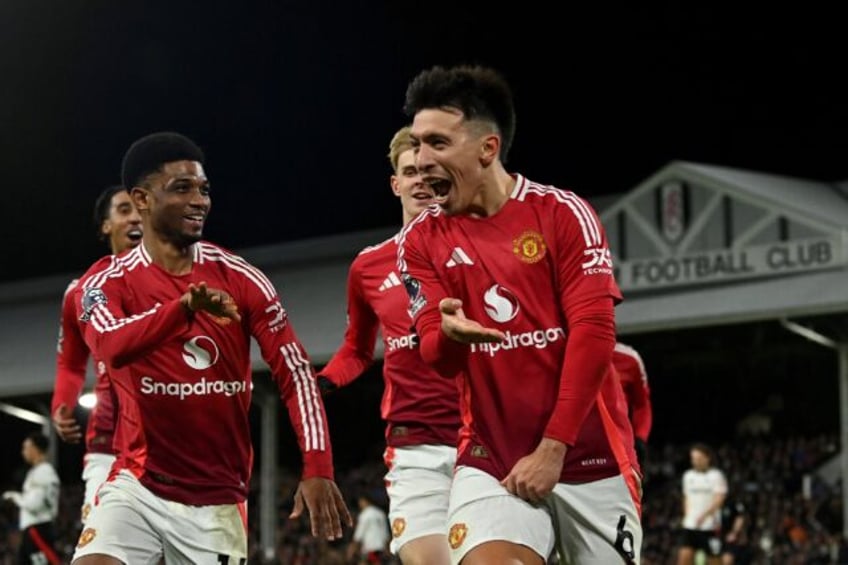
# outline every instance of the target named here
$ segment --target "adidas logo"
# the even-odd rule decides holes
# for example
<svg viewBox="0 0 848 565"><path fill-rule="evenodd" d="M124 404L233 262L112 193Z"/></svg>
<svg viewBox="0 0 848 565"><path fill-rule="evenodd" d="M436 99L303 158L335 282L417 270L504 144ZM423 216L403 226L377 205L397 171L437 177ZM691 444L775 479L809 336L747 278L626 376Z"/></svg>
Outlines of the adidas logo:
<svg viewBox="0 0 848 565"><path fill-rule="evenodd" d="M381 292L385 291L393 287L398 286L402 283L399 278L394 272L391 272L381 284L378 290Z"/></svg>
<svg viewBox="0 0 848 565"><path fill-rule="evenodd" d="M446 262L446 267L450 268L459 265L474 265L474 263L463 250L459 247L455 247L452 252L450 259Z"/></svg>

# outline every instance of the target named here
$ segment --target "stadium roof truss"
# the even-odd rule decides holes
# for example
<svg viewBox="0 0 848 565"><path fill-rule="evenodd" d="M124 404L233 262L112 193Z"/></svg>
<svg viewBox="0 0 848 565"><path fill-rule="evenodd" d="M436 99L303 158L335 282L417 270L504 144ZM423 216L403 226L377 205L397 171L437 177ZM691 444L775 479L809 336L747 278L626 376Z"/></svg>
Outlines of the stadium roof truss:
<svg viewBox="0 0 848 565"><path fill-rule="evenodd" d="M689 162L671 162L600 213L608 235L618 282L626 299L617 309L618 331L623 334L848 312L848 257L846 251L848 200L834 185Z"/></svg>

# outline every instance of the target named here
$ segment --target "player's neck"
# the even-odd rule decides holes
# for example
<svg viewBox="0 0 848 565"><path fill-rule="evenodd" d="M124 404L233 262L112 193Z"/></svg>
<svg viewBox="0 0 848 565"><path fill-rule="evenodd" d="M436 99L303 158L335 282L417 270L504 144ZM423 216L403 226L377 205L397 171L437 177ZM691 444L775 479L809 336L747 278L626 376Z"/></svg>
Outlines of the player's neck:
<svg viewBox="0 0 848 565"><path fill-rule="evenodd" d="M166 271L174 275L184 275L190 273L193 265L194 248L193 244L186 246L180 246L170 241L154 237L149 238L145 235L142 243L150 256L153 262Z"/></svg>
<svg viewBox="0 0 848 565"><path fill-rule="evenodd" d="M489 217L494 215L502 209L508 201L515 185L516 180L506 172L507 171L499 164L493 166L491 176L485 179L483 184L479 188L468 210L470 215L478 217Z"/></svg>

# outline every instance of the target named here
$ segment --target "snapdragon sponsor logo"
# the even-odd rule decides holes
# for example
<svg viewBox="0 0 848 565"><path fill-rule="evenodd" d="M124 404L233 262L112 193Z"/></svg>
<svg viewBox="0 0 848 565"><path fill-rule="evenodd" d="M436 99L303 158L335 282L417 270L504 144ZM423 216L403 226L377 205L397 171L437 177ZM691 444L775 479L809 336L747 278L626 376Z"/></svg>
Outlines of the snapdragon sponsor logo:
<svg viewBox="0 0 848 565"><path fill-rule="evenodd" d="M196 370L203 370L208 368L216 363L220 355L218 347L213 340L209 337L201 335L193 337L183 345L183 351L182 356L185 363L190 367Z"/></svg>
<svg viewBox="0 0 848 565"><path fill-rule="evenodd" d="M471 353L477 353L478 352L488 354L491 358L501 351L506 351L526 347L533 347L537 349L544 349L554 342L565 339L565 331L560 327L535 330L519 333L505 332L506 339L498 343L487 343L471 344Z"/></svg>
<svg viewBox="0 0 848 565"><path fill-rule="evenodd" d="M401 349L415 349L419 343L419 338L417 334L411 334L398 337L393 337L389 336L386 340L386 345L389 351L393 351Z"/></svg>
<svg viewBox="0 0 848 565"><path fill-rule="evenodd" d="M485 310L489 317L495 321L500 323L504 323L510 321L515 318L519 311L520 307L518 300L510 290L498 284L494 284L488 289L484 295Z"/></svg>
<svg viewBox="0 0 848 565"><path fill-rule="evenodd" d="M204 376L200 381L192 383L161 382L149 376L143 376L140 381L142 394L158 395L178 397L182 400L190 396L203 396L215 394L222 394L226 396L233 396L247 391L249 384L245 381L207 380Z"/></svg>

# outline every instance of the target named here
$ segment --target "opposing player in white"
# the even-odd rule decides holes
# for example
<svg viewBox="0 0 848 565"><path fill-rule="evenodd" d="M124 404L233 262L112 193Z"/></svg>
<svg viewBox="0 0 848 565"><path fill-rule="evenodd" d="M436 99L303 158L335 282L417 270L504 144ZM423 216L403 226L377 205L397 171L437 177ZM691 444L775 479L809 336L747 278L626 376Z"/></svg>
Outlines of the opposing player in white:
<svg viewBox="0 0 848 565"><path fill-rule="evenodd" d="M703 550L708 557L708 563L716 565L720 562L722 547L720 534L721 526L721 509L728 491L727 481L724 475L719 469L712 467L712 450L705 444L698 443L691 446L690 455L692 468L685 472L682 479L683 499L683 514L681 547L678 556L678 565L693 565L695 550Z"/></svg>

